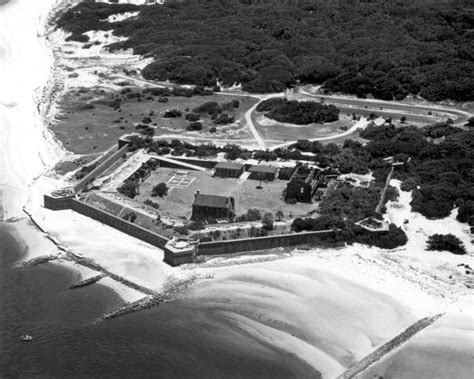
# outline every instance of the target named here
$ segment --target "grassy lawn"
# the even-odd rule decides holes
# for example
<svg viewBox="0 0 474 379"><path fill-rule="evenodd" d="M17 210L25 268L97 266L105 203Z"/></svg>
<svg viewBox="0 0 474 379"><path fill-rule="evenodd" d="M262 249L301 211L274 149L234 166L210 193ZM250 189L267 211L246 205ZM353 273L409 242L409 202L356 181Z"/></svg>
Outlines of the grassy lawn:
<svg viewBox="0 0 474 379"><path fill-rule="evenodd" d="M286 186L287 181L275 180L274 182L262 183L262 189L257 189L259 181L247 179L243 180L228 178L213 178L210 171L202 172L190 171L185 175L193 181L185 188L172 187L165 198L151 197L152 187L161 182L167 182L175 176L176 169L160 168L140 186L140 195L135 199L142 203L149 198L159 203L161 212L183 218L190 218L192 211L192 205L197 189L203 194L226 196L234 196L236 204L236 212L239 216L251 208L255 208L265 212L274 212L281 210L287 217L290 213L293 217L305 215L311 210L315 208L315 205L297 203L293 205L285 204L281 195Z"/></svg>
<svg viewBox="0 0 474 379"><path fill-rule="evenodd" d="M150 117L152 121L150 125L156 126L155 135L164 135L177 134L192 137L201 137L213 139L247 139L252 137L245 126L244 113L257 101L249 97L230 96L215 94L210 96L178 97L169 97L169 103L159 103L157 98L139 101L135 98L128 99L116 92L108 92L98 89L78 89L67 93L60 99L59 106L61 113L57 118L57 122L51 127L56 136L65 146L68 150L78 154L96 153L105 150L115 143L120 136L126 133L135 132L135 124L141 123L144 117ZM231 113L237 121L232 125L216 126L217 133L209 133L210 127L214 125L208 116L203 119L203 131L188 132L185 127L190 123L184 119L184 113L206 102L213 101L220 103L230 102L235 99L240 101L240 107ZM164 118L162 113L171 109L180 109L183 113L183 117L177 118ZM109 104L113 99L121 99L121 107L115 111Z"/></svg>
<svg viewBox="0 0 474 379"><path fill-rule="evenodd" d="M339 120L335 122L322 124L298 125L286 125L266 118L264 119L262 113L256 112L252 115L254 123L260 134L264 140L272 140L284 142L300 139L309 139L321 137L325 137L339 134L345 132L340 128L347 126L349 129L354 122L345 115L341 115Z"/></svg>

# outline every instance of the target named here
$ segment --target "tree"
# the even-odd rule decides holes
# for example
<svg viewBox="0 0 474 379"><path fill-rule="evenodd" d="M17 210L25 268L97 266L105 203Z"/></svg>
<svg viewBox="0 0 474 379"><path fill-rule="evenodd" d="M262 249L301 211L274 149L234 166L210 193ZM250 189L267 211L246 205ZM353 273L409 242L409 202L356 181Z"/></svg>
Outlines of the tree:
<svg viewBox="0 0 474 379"><path fill-rule="evenodd" d="M406 116L403 115L400 119L400 121L401 123L405 123L407 119Z"/></svg>
<svg viewBox="0 0 474 379"><path fill-rule="evenodd" d="M163 197L168 194L168 189L167 185L163 182L160 183L153 187L151 195L155 197L156 196Z"/></svg>
<svg viewBox="0 0 474 379"><path fill-rule="evenodd" d="M434 234L428 238L427 245L427 250L448 251L454 254L461 255L466 254L465 246L464 248L461 240L455 236L451 234Z"/></svg>
<svg viewBox="0 0 474 379"><path fill-rule="evenodd" d="M275 217L276 221L281 221L284 217L284 213L280 210L279 210L275 213Z"/></svg>
<svg viewBox="0 0 474 379"><path fill-rule="evenodd" d="M226 86L240 83L245 90L262 93L283 91L297 83L321 84L324 91L350 93L364 98L369 95L386 100L402 99L409 94L419 94L429 100L450 99L460 101L474 100L472 72L472 1L391 1L382 0L335 2L321 2L325 6L317 6L314 1L216 1L189 0L185 1L167 1L160 7L143 7L132 4L112 4L104 2L84 1L61 14L56 25L77 37L88 31L113 30L114 35L126 38L108 46L112 50L133 48L135 54L149 57L152 61L141 71L144 77L151 80L171 80L179 83L196 85L199 92L206 91L202 86L216 87L217 81ZM137 17L114 23L106 22L109 15L140 11ZM377 23L378 32L374 33L373 23L366 22L368 16ZM185 96L192 95L194 90L186 89Z"/></svg>
<svg viewBox="0 0 474 379"><path fill-rule="evenodd" d="M131 180L128 180L123 183L121 187L119 187L118 191L123 194L131 198L134 198L138 193L138 186L136 182Z"/></svg>
<svg viewBox="0 0 474 379"><path fill-rule="evenodd" d="M274 221L273 214L269 212L267 213L265 213L262 218L262 228L268 231L270 231L274 229Z"/></svg>
<svg viewBox="0 0 474 379"><path fill-rule="evenodd" d="M188 125L186 129L189 131L197 131L202 130L202 126L203 126L201 122L197 121L196 122L192 122Z"/></svg>
<svg viewBox="0 0 474 379"><path fill-rule="evenodd" d="M129 212L124 214L122 217L124 219L131 222L132 224L136 220L137 216L135 212L131 211Z"/></svg>
<svg viewBox="0 0 474 379"><path fill-rule="evenodd" d="M238 222L253 221L261 220L262 218L262 216L259 210L257 209L248 209L246 213L238 217L237 220Z"/></svg>

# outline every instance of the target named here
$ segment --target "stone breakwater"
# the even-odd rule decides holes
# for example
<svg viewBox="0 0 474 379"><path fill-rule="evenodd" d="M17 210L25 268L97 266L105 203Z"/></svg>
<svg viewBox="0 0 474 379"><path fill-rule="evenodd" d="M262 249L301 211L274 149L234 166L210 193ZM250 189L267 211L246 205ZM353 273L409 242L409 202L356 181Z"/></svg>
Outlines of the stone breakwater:
<svg viewBox="0 0 474 379"><path fill-rule="evenodd" d="M364 358L353 365L338 378L341 379L349 379L355 377L366 369L371 365L383 358L386 355L398 347L405 343L415 335L434 323L437 320L445 314L441 313L433 316L424 318L416 322L394 338L386 343Z"/></svg>
<svg viewBox="0 0 474 379"><path fill-rule="evenodd" d="M107 276L103 273L100 274L85 280L72 284L69 288L72 289L84 287L95 283L102 279L106 277Z"/></svg>

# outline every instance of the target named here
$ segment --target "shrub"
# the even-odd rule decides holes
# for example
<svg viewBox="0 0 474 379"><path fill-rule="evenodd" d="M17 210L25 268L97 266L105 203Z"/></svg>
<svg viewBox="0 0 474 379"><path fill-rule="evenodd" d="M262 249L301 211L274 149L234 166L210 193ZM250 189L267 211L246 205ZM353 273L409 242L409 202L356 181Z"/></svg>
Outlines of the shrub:
<svg viewBox="0 0 474 379"><path fill-rule="evenodd" d="M148 205L156 209L159 209L160 207L159 203L153 201L149 199L146 199L144 202L145 205Z"/></svg>
<svg viewBox="0 0 474 379"><path fill-rule="evenodd" d="M467 222L470 226L474 226L474 201L470 200L465 200L467 201L462 201L459 205L457 220L461 222Z"/></svg>
<svg viewBox="0 0 474 379"><path fill-rule="evenodd" d="M118 188L118 192L119 192L133 199L138 193L138 183L132 180L128 180L123 183L121 187Z"/></svg>
<svg viewBox="0 0 474 379"><path fill-rule="evenodd" d="M196 113L187 113L185 116L185 118L187 121L194 122L199 120L200 119L200 115Z"/></svg>
<svg viewBox="0 0 474 379"><path fill-rule="evenodd" d="M256 209L248 209L246 215L247 222L248 221L253 221L260 220L262 217L260 211Z"/></svg>
<svg viewBox="0 0 474 379"><path fill-rule="evenodd" d="M97 167L97 163L91 163L90 165L84 166L80 169L74 174L75 179L79 180L83 178L93 170Z"/></svg>
<svg viewBox="0 0 474 379"><path fill-rule="evenodd" d="M188 125L186 129L189 131L197 131L202 130L202 123L197 121L198 122L192 122Z"/></svg>
<svg viewBox="0 0 474 379"><path fill-rule="evenodd" d="M416 190L418 185L417 184L416 180L413 178L408 178L402 182L400 188L403 191L409 191Z"/></svg>
<svg viewBox="0 0 474 379"><path fill-rule="evenodd" d="M324 215L317 218L307 218L303 219L299 218L294 219L291 227L293 231L297 232L306 231L314 231L325 230L338 229L343 228L345 224L343 220L337 217L331 216L324 216Z"/></svg>
<svg viewBox="0 0 474 379"><path fill-rule="evenodd" d="M89 42L89 38L88 36L84 34L80 34L76 33L77 34L73 34L65 39L67 41L74 41L84 43Z"/></svg>
<svg viewBox="0 0 474 379"><path fill-rule="evenodd" d="M274 229L274 218L272 213L265 213L262 218L262 228L265 230L270 231Z"/></svg>
<svg viewBox="0 0 474 379"><path fill-rule="evenodd" d="M223 111L222 110L218 103L213 101L211 102L207 102L193 109L193 113L206 114L212 115L213 114L221 113Z"/></svg>
<svg viewBox="0 0 474 379"><path fill-rule="evenodd" d="M172 229L176 232L182 235L188 236L187 235L189 234L189 230L184 226L176 226Z"/></svg>
<svg viewBox="0 0 474 379"><path fill-rule="evenodd" d="M164 118L178 118L182 116L182 112L180 110L176 109L171 109L173 110L166 111L163 115Z"/></svg>
<svg viewBox="0 0 474 379"><path fill-rule="evenodd" d="M136 220L137 216L134 211L131 211L126 213L121 217L124 219L132 223Z"/></svg>
<svg viewBox="0 0 474 379"><path fill-rule="evenodd" d="M451 234L434 234L428 238L427 243L427 250L448 251L454 254L461 255L466 254L466 251L463 245L461 240L455 236Z"/></svg>
<svg viewBox="0 0 474 379"><path fill-rule="evenodd" d="M235 118L228 115L229 114L223 113L222 113L212 122L217 125L223 125L230 124L234 122L235 122Z"/></svg>
<svg viewBox="0 0 474 379"><path fill-rule="evenodd" d="M355 228L355 241L359 243L366 244L371 246L375 246L384 249L393 249L397 247L405 245L407 243L408 239L404 231L399 227L394 224L389 224L389 232L383 233L370 232L360 228Z"/></svg>
<svg viewBox="0 0 474 379"><path fill-rule="evenodd" d="M201 221L193 221L186 225L189 230L200 230L205 229L205 224Z"/></svg>

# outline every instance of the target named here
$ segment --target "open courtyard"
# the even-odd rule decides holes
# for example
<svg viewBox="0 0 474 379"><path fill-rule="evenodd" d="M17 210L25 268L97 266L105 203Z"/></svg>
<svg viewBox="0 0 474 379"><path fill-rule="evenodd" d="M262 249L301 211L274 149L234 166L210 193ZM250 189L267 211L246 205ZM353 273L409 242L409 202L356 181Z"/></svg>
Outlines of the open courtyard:
<svg viewBox="0 0 474 379"><path fill-rule="evenodd" d="M244 173L240 178L227 178L213 177L213 171L195 171L171 168L160 167L145 181L140 185L140 194L136 197L136 201L143 202L148 199L159 203L161 213L187 219L191 217L193 200L197 191L203 194L234 197L237 216L244 213L249 209L255 208L263 212L274 212L281 211L284 215L293 217L304 216L316 208L316 204L286 204L283 199L283 192L286 187L287 181L277 179L271 182L262 182L259 190L260 181L248 179L248 172ZM163 198L151 196L152 188L163 181L169 187L168 194Z"/></svg>

